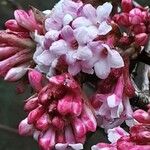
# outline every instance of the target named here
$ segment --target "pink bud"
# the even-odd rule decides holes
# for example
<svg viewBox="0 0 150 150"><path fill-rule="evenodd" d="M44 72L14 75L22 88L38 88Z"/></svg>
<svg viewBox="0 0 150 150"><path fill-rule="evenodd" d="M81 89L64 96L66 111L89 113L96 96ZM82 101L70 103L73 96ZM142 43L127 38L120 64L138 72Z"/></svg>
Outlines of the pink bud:
<svg viewBox="0 0 150 150"><path fill-rule="evenodd" d="M115 15L116 16L115 19L117 23L117 24L125 26L129 26L130 24L129 20L129 16L128 13L123 13Z"/></svg>
<svg viewBox="0 0 150 150"><path fill-rule="evenodd" d="M81 113L82 108L82 104L81 99L80 99L76 97L70 96L72 95L68 95L66 96L62 99L58 101L57 110L58 108L59 113L61 113L63 115L71 114L77 116L79 116Z"/></svg>
<svg viewBox="0 0 150 150"><path fill-rule="evenodd" d="M15 66L15 65L24 63L25 62L30 60L31 59L31 55L29 51L27 50L23 50L10 57L2 61L0 61L0 75L2 75L6 74L8 70ZM13 71L14 73L14 70Z"/></svg>
<svg viewBox="0 0 150 150"><path fill-rule="evenodd" d="M56 137L57 142L55 143L65 143L65 141L64 130L60 131L62 130L57 130Z"/></svg>
<svg viewBox="0 0 150 150"><path fill-rule="evenodd" d="M35 125L38 130L42 131L46 131L48 129L51 122L48 114L46 113L45 113L36 121Z"/></svg>
<svg viewBox="0 0 150 150"><path fill-rule="evenodd" d="M27 118L28 118L28 123L31 124L35 123L43 114L44 112L44 108L41 106L38 107L30 112Z"/></svg>
<svg viewBox="0 0 150 150"><path fill-rule="evenodd" d="M56 116L56 118L55 116L52 120L52 125L59 130L63 129L65 124L63 119L61 119L61 118Z"/></svg>
<svg viewBox="0 0 150 150"><path fill-rule="evenodd" d="M86 105L84 105L83 111L81 115L81 119L85 125L87 130L88 131L92 131L92 132L96 131L97 125L97 123L94 115L90 108Z"/></svg>
<svg viewBox="0 0 150 150"><path fill-rule="evenodd" d="M146 31L146 27L144 23L143 23L133 26L133 30L134 34L145 33Z"/></svg>
<svg viewBox="0 0 150 150"><path fill-rule="evenodd" d="M55 144L55 133L54 129L51 128L47 131L40 137L39 138L38 142L42 150L52 150Z"/></svg>
<svg viewBox="0 0 150 150"><path fill-rule="evenodd" d="M19 134L22 135L26 136L31 135L32 135L32 134L34 130L33 125L29 125L27 122L27 118L23 120L22 120L19 125Z"/></svg>
<svg viewBox="0 0 150 150"><path fill-rule="evenodd" d="M121 5L124 12L129 12L133 7L132 0L122 0Z"/></svg>
<svg viewBox="0 0 150 150"><path fill-rule="evenodd" d="M73 131L70 125L68 125L65 129L65 135L66 143L75 143L75 138L73 132Z"/></svg>
<svg viewBox="0 0 150 150"><path fill-rule="evenodd" d="M16 10L14 13L15 18L18 24L28 30L34 32L36 29L40 34L42 32L41 29L35 19L32 11L28 11L30 12L28 13L23 10Z"/></svg>
<svg viewBox="0 0 150 150"><path fill-rule="evenodd" d="M138 8L136 8L132 9L129 13L129 20L132 25L136 25L142 23L143 21L142 11Z"/></svg>
<svg viewBox="0 0 150 150"><path fill-rule="evenodd" d="M147 125L141 124L137 125L136 125L130 128L130 132L132 141L136 142L136 143L144 145L144 144L148 144L150 141L150 127L147 123Z"/></svg>
<svg viewBox="0 0 150 150"><path fill-rule="evenodd" d="M87 132L86 128L84 124L80 119L76 118L75 117L72 123L73 129L74 129L74 133L76 137L83 137L86 133Z"/></svg>
<svg viewBox="0 0 150 150"><path fill-rule="evenodd" d="M25 101L24 110L27 111L31 111L37 107L38 107L38 97L32 97L30 98Z"/></svg>
<svg viewBox="0 0 150 150"><path fill-rule="evenodd" d="M128 36L124 36L120 38L119 43L125 45L129 45L130 43L129 37Z"/></svg>
<svg viewBox="0 0 150 150"><path fill-rule="evenodd" d="M11 47L6 46L4 47L0 47L0 60L2 60L7 58L13 55L19 51L21 50L19 48L10 46Z"/></svg>
<svg viewBox="0 0 150 150"><path fill-rule="evenodd" d="M29 71L28 76L30 84L33 88L33 90L34 88L36 92L40 91L42 88L42 79L43 77L41 73L35 70L31 70L33 71Z"/></svg>
<svg viewBox="0 0 150 150"><path fill-rule="evenodd" d="M20 79L26 74L28 65L26 64L22 64L24 65L19 65L21 66L11 68L7 73L4 79L4 80L11 81L16 81Z"/></svg>
<svg viewBox="0 0 150 150"><path fill-rule="evenodd" d="M139 46L143 46L147 43L148 39L148 35L145 33L139 33L141 34L137 34L135 37L135 43Z"/></svg>
<svg viewBox="0 0 150 150"><path fill-rule="evenodd" d="M15 19L11 19L5 22L5 24L6 28L12 30L12 31L21 32L26 32L28 31L24 28L18 25L17 21Z"/></svg>
<svg viewBox="0 0 150 150"><path fill-rule="evenodd" d="M133 115L134 119L135 119L139 122L141 123L150 124L150 115L146 112L144 110L138 109L140 110L136 110Z"/></svg>

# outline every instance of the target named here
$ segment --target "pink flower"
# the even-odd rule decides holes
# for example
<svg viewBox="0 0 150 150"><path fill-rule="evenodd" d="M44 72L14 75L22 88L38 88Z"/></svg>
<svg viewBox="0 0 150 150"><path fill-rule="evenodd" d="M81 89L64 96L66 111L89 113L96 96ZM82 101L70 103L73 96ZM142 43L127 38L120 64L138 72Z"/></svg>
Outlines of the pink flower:
<svg viewBox="0 0 150 150"><path fill-rule="evenodd" d="M106 79L108 76L111 70L111 68L120 68L124 66L124 63L122 58L119 53L115 50L114 49L110 49L110 47L109 46L105 44L101 44L101 42L92 42L94 43L90 43L90 46L93 51L94 55L90 61L89 63L91 63L93 62L94 69L97 76L102 79ZM87 61L87 66L90 65L90 64L89 65Z"/></svg>

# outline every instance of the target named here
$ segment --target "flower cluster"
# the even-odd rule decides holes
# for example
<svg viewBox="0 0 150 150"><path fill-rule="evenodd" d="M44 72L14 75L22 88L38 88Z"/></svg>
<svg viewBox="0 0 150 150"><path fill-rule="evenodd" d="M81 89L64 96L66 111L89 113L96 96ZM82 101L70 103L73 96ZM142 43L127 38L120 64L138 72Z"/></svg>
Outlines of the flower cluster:
<svg viewBox="0 0 150 150"><path fill-rule="evenodd" d="M148 39L148 36L150 32L150 17L149 8L145 7L145 8L139 5L140 6L134 6L132 0L122 0L121 7L122 5L122 12L118 14L115 14L113 18L115 22L121 26L125 27L125 34L120 41L123 44L130 44L134 42L138 46L143 46L147 43Z"/></svg>
<svg viewBox="0 0 150 150"><path fill-rule="evenodd" d="M37 69L45 73L49 76L54 75L55 69L60 60L60 59L64 59L68 71L72 76L76 75L81 71L85 73L92 74L95 72L99 78L104 79L108 76L112 68L119 68L124 66L122 58L112 45L108 42L107 38L109 34L112 29L111 22L109 16L112 10L112 4L107 2L100 6L98 6L96 10L91 4L83 4L81 1L75 2L71 0L67 1L65 0L61 0L54 8L51 13L49 17L45 21L45 28L47 32L44 36L35 35L35 40L37 41L38 45L37 49L34 55L34 59L37 64Z"/></svg>
<svg viewBox="0 0 150 150"><path fill-rule="evenodd" d="M22 135L33 135L37 139L41 149L45 150L54 148L58 150L67 149L68 146L76 150L83 149L83 145L85 141L87 132L91 131L94 132L97 126L96 120L93 113L88 104L86 104L84 95L82 93L80 87L76 81L68 74L64 74L52 77L47 81L39 72L33 70L29 72L29 77L30 83L34 88L37 93L25 101L24 109L28 112L28 117L21 122L19 126L19 133ZM43 80L46 80L46 85L42 85Z"/></svg>
<svg viewBox="0 0 150 150"><path fill-rule="evenodd" d="M133 116L139 123L130 128L130 134L129 134L124 130L120 127L118 127L111 129L108 130L108 137L109 141L113 144L100 143L92 147L92 150L100 150L104 148L108 149L109 150L122 150L126 149L131 150L149 150L150 138L150 115L149 110L150 112L150 108L148 105L148 112L141 110L140 109L135 111Z"/></svg>
<svg viewBox="0 0 150 150"><path fill-rule="evenodd" d="M142 110L138 110L134 112L129 100L137 94L131 80L130 71L134 65L130 67L130 56L128 52L135 51L141 51L145 45L149 37L150 29L150 16L149 9L134 5L132 0L121 0L122 12L110 15L114 6L109 2L103 4L96 7L81 0L60 0L51 11L49 10L41 12L35 8L26 12L22 10L15 10L15 19L8 20L5 24L7 29L0 32L0 77L10 81L26 81L32 88L33 95L25 101L24 109L27 113L27 117L19 123L19 131L20 135L28 136L32 136L37 140L41 150L67 150L71 149L78 150L83 149L89 132L96 132L97 127L103 128L108 135L108 138L111 144L102 143L92 146L92 150L121 150L125 149L134 150L149 150L150 138L150 107L148 113ZM129 134L120 127L124 122L131 128ZM93 87L88 91L89 86Z"/></svg>

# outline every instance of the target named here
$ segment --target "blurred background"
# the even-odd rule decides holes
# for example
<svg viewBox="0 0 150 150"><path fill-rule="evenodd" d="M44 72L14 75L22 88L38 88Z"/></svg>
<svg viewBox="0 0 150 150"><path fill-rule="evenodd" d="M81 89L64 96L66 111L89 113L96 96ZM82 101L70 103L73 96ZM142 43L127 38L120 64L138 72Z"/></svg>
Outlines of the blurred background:
<svg viewBox="0 0 150 150"><path fill-rule="evenodd" d="M24 118L25 118L25 114L23 110L23 100L29 97L29 92L24 93L26 94L21 95L17 95L15 91L15 86L16 85L5 82L2 80L0 80L0 150L38 150L38 148L37 144L32 138L28 137L20 137L17 133L17 128L20 121ZM0 0L0 29L4 29L4 25L5 21L11 18L13 18L13 11L18 7L25 9L28 9L28 6L31 5L41 10L51 9L58 0ZM97 143L102 135L102 131L99 131L91 137L93 142ZM146 5L150 6L150 0L137 0L139 3L146 6ZM91 144L91 139L89 139L89 141L85 149L88 150Z"/></svg>

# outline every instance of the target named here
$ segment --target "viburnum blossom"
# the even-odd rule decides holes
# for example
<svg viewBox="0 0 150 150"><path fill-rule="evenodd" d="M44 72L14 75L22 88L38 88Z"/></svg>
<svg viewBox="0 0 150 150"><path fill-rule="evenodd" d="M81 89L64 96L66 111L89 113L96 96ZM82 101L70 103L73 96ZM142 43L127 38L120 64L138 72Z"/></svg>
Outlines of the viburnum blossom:
<svg viewBox="0 0 150 150"><path fill-rule="evenodd" d="M19 128L19 133L22 135L33 135L37 139L41 149L45 150L54 148L59 150L66 149L70 147L77 150L83 149L83 145L85 141L87 132L91 131L94 132L97 126L96 120L92 111L88 103L82 94L80 87L74 79L68 74L59 75L51 77L49 80L43 78L39 72L33 70L29 72L30 83L34 88L37 93L25 101L24 109L28 112L28 117L20 123ZM43 80L46 80L46 85L42 85Z"/></svg>
<svg viewBox="0 0 150 150"><path fill-rule="evenodd" d="M55 68L61 57L65 57L64 58L68 66L68 72L73 75L77 75L81 71L89 74L93 74L95 70L97 76L103 79L107 77L110 72L110 68L119 68L124 66L123 60L120 55L115 49L111 49L108 45L105 45L105 41L100 40L99 45L105 49L106 47L106 57L102 54L100 54L104 52L95 52L95 50L92 50L90 46L94 40L99 36L104 36L108 34L112 29L111 24L109 20L109 16L112 10L112 6L110 3L106 3L100 6L95 9L92 5L88 4L85 5L81 2L74 2L70 0L66 2L65 0L61 0L53 9L50 16L46 19L45 23L45 27L47 31L46 36L41 36L35 35L35 39L38 44L37 49L34 56L34 59L37 64L37 68L41 71L48 74L49 77L55 73ZM87 65L90 59L91 61L90 65Z"/></svg>
<svg viewBox="0 0 150 150"><path fill-rule="evenodd" d="M148 50L150 45L146 45L149 39L150 29L150 13L148 7L143 7L130 0L121 0L121 3L116 4L108 2L98 5L99 1L64 0L60 0L52 10L47 10L42 12L31 6L32 9L28 11L18 10L14 12L15 19L10 19L5 24L6 30L0 30L0 76L6 80L19 82L18 89L23 92L23 85L28 84L32 89L32 96L25 100L24 109L27 113L27 117L19 123L19 135L32 136L38 143L41 150L68 150L72 149L77 150L86 149L86 144L91 137L92 132L96 132L98 128L103 128L106 135L111 143L99 143L91 147L92 150L150 150L150 105L142 109L142 105L134 104L136 98L136 103L142 102L145 107L149 101L146 95L140 91L134 82L134 78L138 61L143 57L143 53L146 54L146 59L149 59ZM130 61L132 59L136 60Z"/></svg>
<svg viewBox="0 0 150 150"><path fill-rule="evenodd" d="M109 141L113 144L100 143L96 145L92 146L92 150L101 150L105 148L105 149L112 150L121 150L125 149L132 150L149 150L150 138L150 116L149 112L150 108L148 108L148 112L146 112L143 110L136 110L133 115L136 120L140 123L138 123L130 128L130 130L129 134L123 129L119 127L118 127L111 129L108 130L108 137Z"/></svg>

